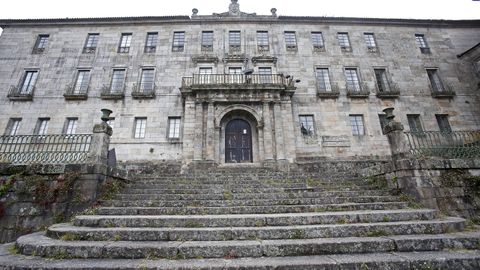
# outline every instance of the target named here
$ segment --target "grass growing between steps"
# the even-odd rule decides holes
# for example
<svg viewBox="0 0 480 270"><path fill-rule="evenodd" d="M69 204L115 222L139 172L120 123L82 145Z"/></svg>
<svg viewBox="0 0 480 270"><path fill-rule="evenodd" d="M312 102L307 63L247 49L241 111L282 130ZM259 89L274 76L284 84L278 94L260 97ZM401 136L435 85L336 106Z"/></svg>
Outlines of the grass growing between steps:
<svg viewBox="0 0 480 270"><path fill-rule="evenodd" d="M409 207L415 209L420 209L425 207L420 203L416 201L413 197L404 193L401 193L399 197L401 201L407 202L408 206Z"/></svg>
<svg viewBox="0 0 480 270"><path fill-rule="evenodd" d="M20 253L17 246L15 245L17 244L15 244L11 245L8 249L8 252L12 255L16 255Z"/></svg>

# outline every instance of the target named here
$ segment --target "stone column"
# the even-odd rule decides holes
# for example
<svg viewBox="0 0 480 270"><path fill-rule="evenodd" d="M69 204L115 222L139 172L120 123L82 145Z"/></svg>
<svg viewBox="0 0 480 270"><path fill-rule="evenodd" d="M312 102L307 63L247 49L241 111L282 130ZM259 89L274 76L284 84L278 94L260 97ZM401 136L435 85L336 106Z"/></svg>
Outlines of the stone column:
<svg viewBox="0 0 480 270"><path fill-rule="evenodd" d="M112 128L105 122L101 122L103 123L94 125L93 131L93 135L88 155L88 162L92 163L101 164L107 165L107 159L110 141L110 137L112 134Z"/></svg>
<svg viewBox="0 0 480 270"><path fill-rule="evenodd" d="M295 134L293 117L292 104L290 99L286 101L282 102L282 115L284 135L285 149L285 155L288 160L292 163L296 158L296 145Z"/></svg>
<svg viewBox="0 0 480 270"><path fill-rule="evenodd" d="M405 129L401 123L394 120L393 108L388 108L383 110L386 114L387 122L383 130L385 135L387 135L391 150L392 158L396 160L410 156L409 152L410 148L406 137L403 131Z"/></svg>
<svg viewBox="0 0 480 270"><path fill-rule="evenodd" d="M193 159L194 151L193 152L194 147L195 123L195 101L186 99L185 104L184 118L183 129L183 158L187 163Z"/></svg>
<svg viewBox="0 0 480 270"><path fill-rule="evenodd" d="M206 134L206 159L212 161L215 159L214 154L214 131L215 133L214 124L214 106L213 102L209 102L208 104L207 113Z"/></svg>
<svg viewBox="0 0 480 270"><path fill-rule="evenodd" d="M274 108L275 138L276 146L277 160L284 160L285 158L285 154L284 135L282 116L281 103L279 102L275 102L274 104Z"/></svg>
<svg viewBox="0 0 480 270"><path fill-rule="evenodd" d="M272 128L270 109L269 103L264 101L263 106L263 117L264 121L263 134L264 156L265 160L273 160L273 149Z"/></svg>
<svg viewBox="0 0 480 270"><path fill-rule="evenodd" d="M194 152L193 159L196 160L202 160L203 137L204 130L203 123L203 104L200 102L196 102L195 105L195 113L194 144Z"/></svg>

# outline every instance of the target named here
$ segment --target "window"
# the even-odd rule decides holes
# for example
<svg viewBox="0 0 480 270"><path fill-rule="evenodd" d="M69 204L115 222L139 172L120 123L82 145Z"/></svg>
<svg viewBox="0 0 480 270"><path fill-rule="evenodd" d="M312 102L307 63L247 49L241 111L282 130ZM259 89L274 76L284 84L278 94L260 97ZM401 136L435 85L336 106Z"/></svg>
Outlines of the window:
<svg viewBox="0 0 480 270"><path fill-rule="evenodd" d="M452 132L452 130L448 119L448 115L446 114L435 114L436 118L439 128L440 131L443 132L448 133Z"/></svg>
<svg viewBox="0 0 480 270"><path fill-rule="evenodd" d="M172 139L176 139L180 138L180 122L181 118L179 117L169 117L168 120L168 138Z"/></svg>
<svg viewBox="0 0 480 270"><path fill-rule="evenodd" d="M241 49L241 32L239 31L229 31L229 50L232 51L240 51Z"/></svg>
<svg viewBox="0 0 480 270"><path fill-rule="evenodd" d="M375 38L373 33L364 33L364 38L367 48L369 52L376 52L377 50L377 48Z"/></svg>
<svg viewBox="0 0 480 270"><path fill-rule="evenodd" d="M213 31L203 31L202 34L201 47L201 51L213 51L213 41L214 35Z"/></svg>
<svg viewBox="0 0 480 270"><path fill-rule="evenodd" d="M138 138L137 139L141 138L145 138L145 134L146 128L147 118L145 117L136 117L135 119L135 123L134 138Z"/></svg>
<svg viewBox="0 0 480 270"><path fill-rule="evenodd" d="M88 34L87 39L85 43L85 45L83 49L83 53L94 53L96 50L99 38L99 34L95 33L94 34L92 33L93 34Z"/></svg>
<svg viewBox="0 0 480 270"><path fill-rule="evenodd" d="M376 82L377 88L379 92L389 92L390 90L390 85L386 74L386 70L384 69L374 69L374 71Z"/></svg>
<svg viewBox="0 0 480 270"><path fill-rule="evenodd" d="M149 92L154 90L154 69L152 68L144 68L146 69L142 69L140 83L140 88L139 86L140 92Z"/></svg>
<svg viewBox="0 0 480 270"><path fill-rule="evenodd" d="M124 90L124 85L126 70L124 69L114 69L113 72L112 76L111 87L110 89L111 93L122 93Z"/></svg>
<svg viewBox="0 0 480 270"><path fill-rule="evenodd" d="M154 53L156 50L157 43L158 37L158 33L156 32L151 32L147 34L145 46L144 52L147 53Z"/></svg>
<svg viewBox="0 0 480 270"><path fill-rule="evenodd" d="M386 114L378 114L381 130L382 134L384 134L385 136L384 129L387 124Z"/></svg>
<svg viewBox="0 0 480 270"><path fill-rule="evenodd" d="M233 83L242 83L243 79L243 72L242 67L229 67L228 69L228 73L232 75L230 76L232 84Z"/></svg>
<svg viewBox="0 0 480 270"><path fill-rule="evenodd" d="M352 128L352 134L355 136L361 136L365 135L363 116L364 115L349 115L351 128Z"/></svg>
<svg viewBox="0 0 480 270"><path fill-rule="evenodd" d="M90 70L79 70L77 76L77 77L73 91L74 94L86 93L88 89L90 77Z"/></svg>
<svg viewBox="0 0 480 270"><path fill-rule="evenodd" d="M411 132L422 132L423 130L422 123L421 125L420 115L418 114L407 114L407 118L409 126Z"/></svg>
<svg viewBox="0 0 480 270"><path fill-rule="evenodd" d="M260 79L260 83L272 83L272 71L271 67L259 67L258 70L259 75Z"/></svg>
<svg viewBox="0 0 480 270"><path fill-rule="evenodd" d="M76 134L76 130L78 121L78 118L73 118L67 118L64 130L64 134L71 135Z"/></svg>
<svg viewBox="0 0 480 270"><path fill-rule="evenodd" d="M302 135L307 136L311 136L315 135L314 120L313 115L300 115L299 118L300 122L300 126Z"/></svg>
<svg viewBox="0 0 480 270"><path fill-rule="evenodd" d="M20 121L21 123L22 118L10 118L5 131L5 135L8 136L12 136L16 135L20 126Z"/></svg>
<svg viewBox="0 0 480 270"><path fill-rule="evenodd" d="M359 80L357 70L356 68L345 68L345 72L347 91L350 91L357 92L361 91L360 83Z"/></svg>
<svg viewBox="0 0 480 270"><path fill-rule="evenodd" d="M286 50L289 51L296 51L297 49L296 33L291 31L285 31L284 34L286 46Z"/></svg>
<svg viewBox="0 0 480 270"><path fill-rule="evenodd" d="M51 118L38 118L36 126L34 132L35 135L45 135L47 134L48 126L50 119Z"/></svg>
<svg viewBox="0 0 480 270"><path fill-rule="evenodd" d="M132 34L130 33L123 33L121 36L120 44L118 50L119 53L128 53L131 45Z"/></svg>
<svg viewBox="0 0 480 270"><path fill-rule="evenodd" d="M268 31L257 31L257 45L258 51L269 51L269 38Z"/></svg>
<svg viewBox="0 0 480 270"><path fill-rule="evenodd" d="M49 35L39 35L37 38L34 48L32 53L43 53L48 45Z"/></svg>
<svg viewBox="0 0 480 270"><path fill-rule="evenodd" d="M424 35L422 34L415 34L415 37L417 45L422 53L426 54L430 53L430 50L426 41L426 39Z"/></svg>
<svg viewBox="0 0 480 270"><path fill-rule="evenodd" d="M38 73L38 71L26 71L23 79L20 91L20 94L30 94L33 92L35 84L37 79Z"/></svg>
<svg viewBox="0 0 480 270"><path fill-rule="evenodd" d="M329 72L328 68L318 68L317 67L316 72L317 90L329 92L332 91L329 75Z"/></svg>
<svg viewBox="0 0 480 270"><path fill-rule="evenodd" d="M324 49L324 41L322 32L312 32L311 35L312 43L314 51L323 51Z"/></svg>
<svg viewBox="0 0 480 270"><path fill-rule="evenodd" d="M242 69L242 67L229 67L229 74L234 74L238 75L239 74L243 74Z"/></svg>
<svg viewBox="0 0 480 270"><path fill-rule="evenodd" d="M174 32L172 48L172 51L177 52L181 52L184 50L185 36L185 32Z"/></svg>
<svg viewBox="0 0 480 270"><path fill-rule="evenodd" d="M211 77L212 72L212 68L210 67L200 67L199 70L199 74L200 84L207 84L211 83L212 75Z"/></svg>
<svg viewBox="0 0 480 270"><path fill-rule="evenodd" d="M432 91L435 92L444 92L445 89L441 80L438 73L438 69L427 69L427 75L428 75Z"/></svg>
<svg viewBox="0 0 480 270"><path fill-rule="evenodd" d="M351 47L350 45L348 33L343 32L339 32L338 34L337 32L337 37L340 47L342 51L349 52L351 51Z"/></svg>

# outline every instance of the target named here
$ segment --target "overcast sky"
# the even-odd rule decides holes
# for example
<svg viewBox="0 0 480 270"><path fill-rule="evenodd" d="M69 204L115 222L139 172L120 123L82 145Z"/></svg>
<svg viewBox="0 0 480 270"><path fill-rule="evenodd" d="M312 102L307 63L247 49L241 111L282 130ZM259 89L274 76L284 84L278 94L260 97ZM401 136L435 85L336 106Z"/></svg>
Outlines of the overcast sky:
<svg viewBox="0 0 480 270"><path fill-rule="evenodd" d="M262 14L270 14L270 9L276 7L278 15L313 16L358 17L395 18L435 19L480 19L480 1L464 0L239 0L240 10L244 12ZM113 0L83 0L79 1L67 0L3 0L0 6L0 19L39 18L113 17L126 16L152 16L175 15L191 15L192 8L197 8L200 15L209 15L214 12L218 13L227 11L230 0Z"/></svg>

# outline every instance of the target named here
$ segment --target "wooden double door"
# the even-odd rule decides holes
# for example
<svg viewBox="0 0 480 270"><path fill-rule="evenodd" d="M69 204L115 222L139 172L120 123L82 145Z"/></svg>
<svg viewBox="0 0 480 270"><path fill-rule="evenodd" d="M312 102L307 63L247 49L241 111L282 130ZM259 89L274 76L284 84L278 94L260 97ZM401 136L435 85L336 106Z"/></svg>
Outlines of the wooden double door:
<svg viewBox="0 0 480 270"><path fill-rule="evenodd" d="M241 119L233 119L226 125L225 134L225 161L228 163L244 163L253 162L252 151L252 135L251 128L250 124L246 121Z"/></svg>

